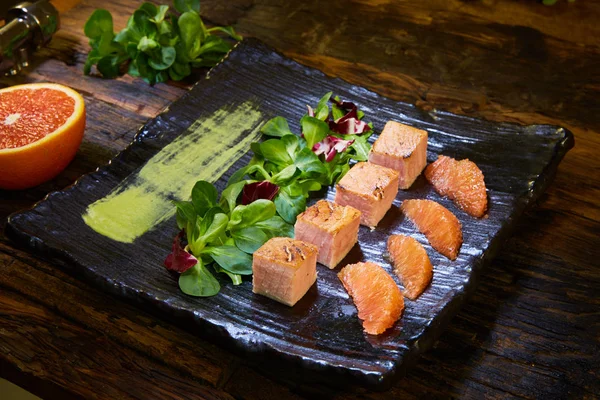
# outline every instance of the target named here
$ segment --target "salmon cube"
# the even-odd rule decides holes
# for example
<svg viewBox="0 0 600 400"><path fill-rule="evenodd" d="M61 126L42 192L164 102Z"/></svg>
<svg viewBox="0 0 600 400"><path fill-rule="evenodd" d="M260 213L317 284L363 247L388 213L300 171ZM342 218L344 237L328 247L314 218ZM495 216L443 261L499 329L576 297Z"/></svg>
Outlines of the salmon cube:
<svg viewBox="0 0 600 400"><path fill-rule="evenodd" d="M408 189L420 174L426 165L427 161L427 142L428 136L427 131L419 129L393 121L388 121L380 135L373 145L369 155L369 162L391 168L399 172L399 189Z"/></svg>
<svg viewBox="0 0 600 400"><path fill-rule="evenodd" d="M305 295L308 290L316 281L316 275L317 247L311 244L285 237L276 237L270 239L253 254L253 292L265 296L289 306L292 306Z"/></svg>
<svg viewBox="0 0 600 400"><path fill-rule="evenodd" d="M344 206L320 199L316 204L308 208L298 216L295 226L295 238L315 245L318 249L317 261L331 269L335 268L340 261L345 257L358 240L358 234L361 212L350 206Z"/></svg>
<svg viewBox="0 0 600 400"><path fill-rule="evenodd" d="M341 205L354 207L361 212L361 224L370 227L375 227L390 208L398 192L398 182L399 176L398 172L392 169L368 162L359 162L350 169L337 185L335 202Z"/></svg>

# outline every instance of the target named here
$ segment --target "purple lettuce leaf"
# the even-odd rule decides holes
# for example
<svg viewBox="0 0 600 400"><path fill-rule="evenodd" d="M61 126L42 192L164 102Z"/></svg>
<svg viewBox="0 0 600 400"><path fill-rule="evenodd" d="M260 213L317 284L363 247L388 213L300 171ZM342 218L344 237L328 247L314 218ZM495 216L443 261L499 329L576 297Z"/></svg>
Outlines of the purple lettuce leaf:
<svg viewBox="0 0 600 400"><path fill-rule="evenodd" d="M368 124L358 119L357 107L354 103L332 99L332 101L339 107L347 111L347 113L342 117L334 121L328 120L329 127L331 131L342 134L354 134L358 135L371 130Z"/></svg>
<svg viewBox="0 0 600 400"><path fill-rule="evenodd" d="M165 267L169 270L177 272L182 273L186 271L191 268L199 262L193 255L186 251L183 245L183 239L185 235L185 231L182 229L174 239L172 247L172 251L167 257L164 262Z"/></svg>
<svg viewBox="0 0 600 400"><path fill-rule="evenodd" d="M260 182L256 182L245 185L242 192L242 205L247 205L251 203L256 200L260 199L273 200L279 190L278 186L270 182L266 181L262 181Z"/></svg>

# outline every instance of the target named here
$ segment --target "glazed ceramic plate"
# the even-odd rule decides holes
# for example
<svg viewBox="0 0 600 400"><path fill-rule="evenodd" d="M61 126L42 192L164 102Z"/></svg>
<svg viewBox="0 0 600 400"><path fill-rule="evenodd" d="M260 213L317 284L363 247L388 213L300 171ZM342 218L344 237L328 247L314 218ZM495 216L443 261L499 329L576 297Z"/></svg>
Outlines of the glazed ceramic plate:
<svg viewBox="0 0 600 400"><path fill-rule="evenodd" d="M526 207L543 192L566 151L574 145L571 133L559 127L542 125L526 126L495 123L437 111L425 112L410 104L393 101L290 60L251 38L236 47L227 58L179 100L142 128L131 145L104 168L81 178L73 187L50 195L32 209L10 216L6 234L108 292L150 310L232 350L247 355L247 359L300 371L305 379L358 382L383 389L406 369L419 353L430 347L476 284L478 274L492 258ZM339 269L318 268L318 282L293 309L253 293L249 278L238 287L221 278L222 292L211 298L192 298L180 292L177 281L162 265L177 231L171 205L160 219L148 214L139 218L156 222L127 243L103 236L85 224L82 216L89 207L133 189L139 190L140 203L156 201L156 208L141 204L126 213L150 213L189 191L189 176L209 176L221 191L231 173L249 161L249 141L259 138L259 126L277 114L287 118L293 131L299 132L299 118L328 91L356 103L379 133L387 120L395 120L429 131L428 161L433 161L440 154L473 160L483 171L489 195L489 213L484 219L475 219L460 211L452 202L439 196L421 176L409 191L400 191L391 210L374 232L361 226L358 244L342 264L364 260L375 261L391 272L390 266L383 256L388 235L398 233L412 235L425 246L434 266L433 283L416 302L407 300L403 318L383 335L375 336L364 334L354 306L336 276ZM436 200L455 213L463 225L464 242L457 260L452 262L434 251L398 209L403 199L422 198ZM161 171L173 163L181 163L180 151L189 153L180 174ZM334 191L322 194L332 200Z"/></svg>

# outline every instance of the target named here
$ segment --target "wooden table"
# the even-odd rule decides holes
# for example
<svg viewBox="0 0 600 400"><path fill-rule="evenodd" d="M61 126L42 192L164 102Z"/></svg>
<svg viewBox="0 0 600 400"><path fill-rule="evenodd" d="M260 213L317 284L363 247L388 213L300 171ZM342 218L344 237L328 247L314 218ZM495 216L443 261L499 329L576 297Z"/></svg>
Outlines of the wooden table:
<svg viewBox="0 0 600 400"><path fill-rule="evenodd" d="M261 371L231 353L100 291L20 249L4 237L0 237L0 375L44 398L218 398L271 399L308 397L361 398L503 397L552 398L595 398L600 391L600 135L600 2L578 0L572 3L562 0L550 8L532 0L504 2L492 0L377 1L373 0L280 2L264 0L202 1L202 13L209 24L234 24L242 35L256 37L295 60L395 99L498 121L559 124L573 131L577 143L561 163L554 183L519 223L518 230L484 273L479 288L430 352L388 392L374 393L350 385L347 391L283 381L267 367ZM50 81L70 85L83 94L88 108L86 137L74 162L56 179L28 191L0 192L0 228L10 213L29 207L52 190L59 190L108 161L129 144L138 128L185 92L202 73L185 82L151 86L128 76L111 81L81 75L89 44L81 32L84 22L95 8L102 7L113 12L117 31L141 1L115 0L53 0L62 13L62 27L48 47L38 52L32 66L20 76L0 79L2 87L27 82Z"/></svg>

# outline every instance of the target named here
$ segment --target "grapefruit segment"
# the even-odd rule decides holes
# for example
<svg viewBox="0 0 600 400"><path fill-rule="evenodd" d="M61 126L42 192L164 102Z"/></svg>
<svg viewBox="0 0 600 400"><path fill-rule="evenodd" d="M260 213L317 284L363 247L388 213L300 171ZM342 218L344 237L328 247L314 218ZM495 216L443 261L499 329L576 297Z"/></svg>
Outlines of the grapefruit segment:
<svg viewBox="0 0 600 400"><path fill-rule="evenodd" d="M85 128L85 107L83 98L75 91L62 85L46 83L19 85L0 89L0 189L23 189L35 186L58 175L73 159L81 142Z"/></svg>
<svg viewBox="0 0 600 400"><path fill-rule="evenodd" d="M437 202L429 200L420 200L413 199L402 201L401 209L406 216L416 225L417 229L425 235L433 248L443 255L452 260L456 259L462 243L462 229L461 224L457 218L453 213Z"/></svg>
<svg viewBox="0 0 600 400"><path fill-rule="evenodd" d="M450 157L440 155L436 161L429 165L425 170L425 177L434 187L437 192L443 196L447 196L454 201L457 206L472 216L479 218L483 216L487 209L487 196L485 183L483 174L476 164L467 159L458 161Z"/></svg>
<svg viewBox="0 0 600 400"><path fill-rule="evenodd" d="M353 300L358 310L358 316L362 321L365 332L376 335L382 333L393 325L400 317L404 308L404 302L402 294L392 277L380 266L371 262L361 262L348 265L338 273L338 277Z"/></svg>
<svg viewBox="0 0 600 400"><path fill-rule="evenodd" d="M422 293L432 280L433 272L433 267L425 249L418 241L411 237L403 235L391 235L388 239L387 246L390 257L394 267L394 271L405 287L404 296L412 300L416 300Z"/></svg>

